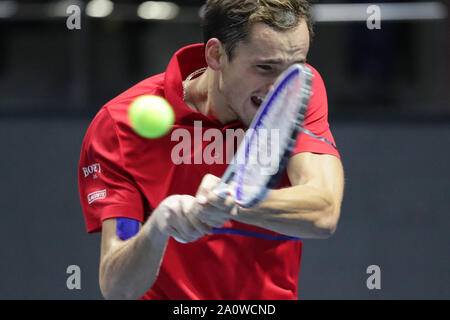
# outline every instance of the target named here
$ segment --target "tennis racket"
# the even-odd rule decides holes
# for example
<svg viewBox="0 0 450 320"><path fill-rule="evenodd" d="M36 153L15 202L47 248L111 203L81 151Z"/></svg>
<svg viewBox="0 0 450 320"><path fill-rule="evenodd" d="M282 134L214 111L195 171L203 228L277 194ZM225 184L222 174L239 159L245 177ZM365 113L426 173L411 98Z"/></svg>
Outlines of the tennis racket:
<svg viewBox="0 0 450 320"><path fill-rule="evenodd" d="M296 141L298 133L303 124L311 94L312 72L310 68L302 64L294 64L281 74L263 102L246 133L244 140L239 147L234 157L214 191L219 197L224 198L231 194L239 205L247 208L255 206L265 198L269 189L276 187L282 175ZM263 161L261 154L270 155L270 162Z"/></svg>
<svg viewBox="0 0 450 320"><path fill-rule="evenodd" d="M310 68L302 64L294 64L286 70L279 76L271 90L265 98L246 133L244 140L240 145L233 158L222 177L220 182L213 191L220 197L224 199L229 195L233 196L237 204L246 208L255 206L265 198L269 189L276 187L282 175L296 141L297 136L303 125L311 93L312 80L313 76ZM213 233L228 233L226 229L220 228L213 228ZM270 155L270 162L262 161L260 154Z"/></svg>

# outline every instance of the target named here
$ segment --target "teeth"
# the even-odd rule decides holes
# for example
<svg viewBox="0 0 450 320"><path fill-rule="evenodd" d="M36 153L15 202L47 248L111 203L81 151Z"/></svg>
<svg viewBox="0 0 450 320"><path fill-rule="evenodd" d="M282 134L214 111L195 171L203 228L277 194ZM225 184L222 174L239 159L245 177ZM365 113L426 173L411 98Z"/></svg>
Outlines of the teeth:
<svg viewBox="0 0 450 320"><path fill-rule="evenodd" d="M262 104L263 100L263 98L257 96L253 96L252 99L255 104L258 105L258 106Z"/></svg>

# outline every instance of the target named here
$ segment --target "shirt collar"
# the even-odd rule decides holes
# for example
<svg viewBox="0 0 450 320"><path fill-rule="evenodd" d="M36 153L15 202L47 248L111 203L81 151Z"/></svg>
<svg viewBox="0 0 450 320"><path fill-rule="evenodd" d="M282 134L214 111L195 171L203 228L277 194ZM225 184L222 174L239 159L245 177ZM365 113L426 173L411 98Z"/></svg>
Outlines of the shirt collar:
<svg viewBox="0 0 450 320"><path fill-rule="evenodd" d="M183 87L182 82L193 72L207 66L204 55L204 44L194 44L182 48L174 54L169 63L165 73L165 96L168 102L173 106L175 113L175 123L182 123L187 121L200 120L211 122L211 125L229 128L236 127L243 127L240 121L235 121L224 126L215 118L206 116L196 111L190 109L183 100Z"/></svg>

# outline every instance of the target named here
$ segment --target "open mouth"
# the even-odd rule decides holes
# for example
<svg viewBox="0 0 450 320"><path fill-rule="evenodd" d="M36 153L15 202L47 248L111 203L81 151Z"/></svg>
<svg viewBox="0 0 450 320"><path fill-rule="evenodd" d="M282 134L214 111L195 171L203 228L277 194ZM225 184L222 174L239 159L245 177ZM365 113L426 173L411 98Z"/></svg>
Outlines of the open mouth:
<svg viewBox="0 0 450 320"><path fill-rule="evenodd" d="M258 96L252 96L251 99L252 103L257 107L259 108L263 101L263 98Z"/></svg>

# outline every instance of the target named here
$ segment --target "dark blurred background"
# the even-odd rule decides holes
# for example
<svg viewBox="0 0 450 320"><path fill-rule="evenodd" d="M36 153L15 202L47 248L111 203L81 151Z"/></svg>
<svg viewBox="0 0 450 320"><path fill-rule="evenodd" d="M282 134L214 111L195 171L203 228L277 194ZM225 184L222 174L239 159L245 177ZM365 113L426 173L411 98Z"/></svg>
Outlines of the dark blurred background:
<svg viewBox="0 0 450 320"><path fill-rule="evenodd" d="M365 11L371 3L327 1L314 1L311 10L316 21L314 38L308 60L322 75L328 92L330 125L341 153L346 175L346 189L339 228L330 240L305 240L299 286L300 299L450 299L450 211L448 206L450 191L450 42L448 12L449 4L444 2L377 2L381 12L381 29L368 29L366 19L371 15ZM0 235L0 299L101 299L98 283L100 235L86 235L77 189L77 166L82 140L92 118L103 104L141 80L164 71L173 53L185 45L202 41L200 22L202 0L154 1L13 1L0 1L0 141L2 148L0 160L0 225L3 229ZM81 290L69 290L66 286L68 265L81 266ZM366 268L377 264L381 270L381 290L368 290ZM66 8L77 5L81 13L81 29L69 30L66 23L69 15Z"/></svg>

